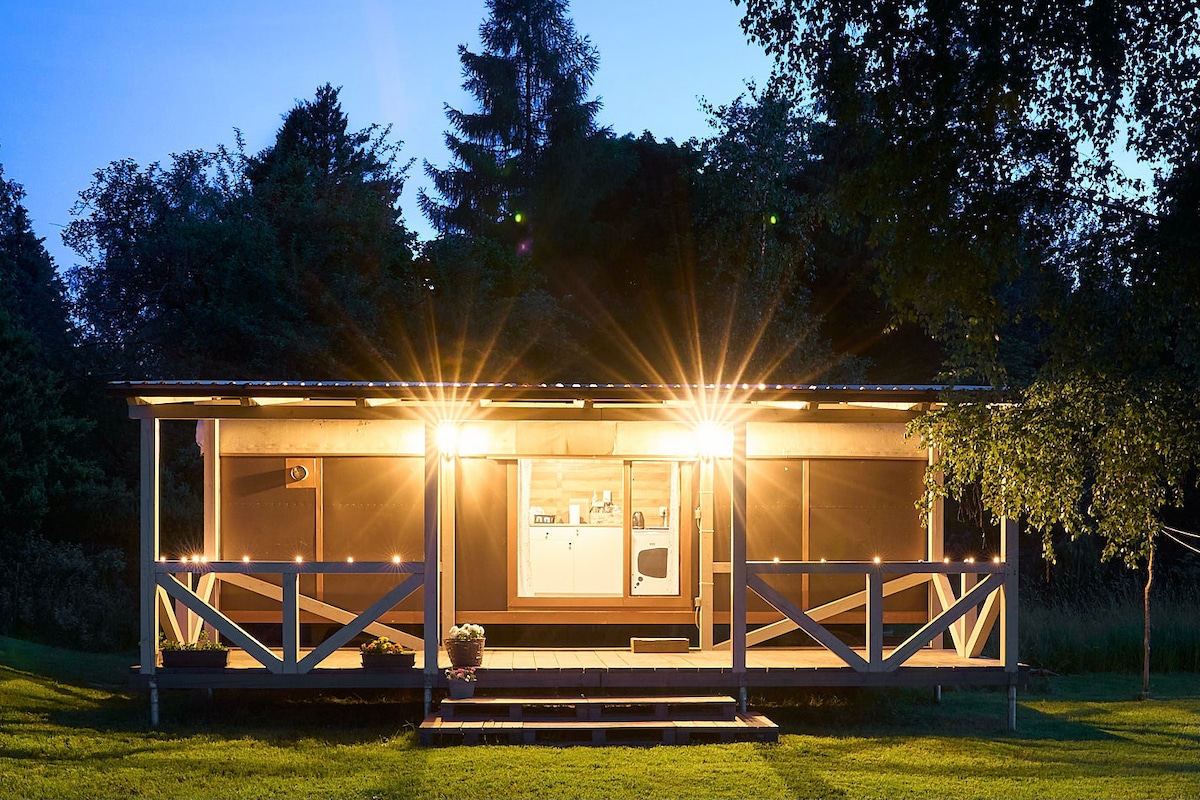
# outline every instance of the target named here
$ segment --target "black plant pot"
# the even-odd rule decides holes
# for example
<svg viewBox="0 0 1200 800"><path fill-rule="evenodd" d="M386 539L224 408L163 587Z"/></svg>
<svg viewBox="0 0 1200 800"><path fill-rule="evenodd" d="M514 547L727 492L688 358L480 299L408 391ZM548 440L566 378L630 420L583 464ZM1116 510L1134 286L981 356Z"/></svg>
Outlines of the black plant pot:
<svg viewBox="0 0 1200 800"><path fill-rule="evenodd" d="M162 654L162 668L181 669L206 669L210 670L223 669L227 666L228 650L196 650L186 651L164 650Z"/></svg>
<svg viewBox="0 0 1200 800"><path fill-rule="evenodd" d="M390 654L368 653L361 654L363 668L370 671L395 672L408 670L413 668L415 663L415 652Z"/></svg>

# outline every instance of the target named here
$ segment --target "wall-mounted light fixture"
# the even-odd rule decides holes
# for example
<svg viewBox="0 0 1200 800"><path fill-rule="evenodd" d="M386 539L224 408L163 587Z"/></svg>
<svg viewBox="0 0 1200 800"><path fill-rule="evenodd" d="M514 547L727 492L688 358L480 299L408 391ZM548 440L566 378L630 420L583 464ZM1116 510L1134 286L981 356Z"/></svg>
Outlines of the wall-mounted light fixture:
<svg viewBox="0 0 1200 800"><path fill-rule="evenodd" d="M448 459L452 459L457 455L459 440L459 428L457 424L446 421L439 423L436 434L438 448L444 458Z"/></svg>
<svg viewBox="0 0 1200 800"><path fill-rule="evenodd" d="M696 426L695 433L696 453L700 458L709 459L720 457L729 457L732 451L733 435L731 431L709 421L705 421Z"/></svg>

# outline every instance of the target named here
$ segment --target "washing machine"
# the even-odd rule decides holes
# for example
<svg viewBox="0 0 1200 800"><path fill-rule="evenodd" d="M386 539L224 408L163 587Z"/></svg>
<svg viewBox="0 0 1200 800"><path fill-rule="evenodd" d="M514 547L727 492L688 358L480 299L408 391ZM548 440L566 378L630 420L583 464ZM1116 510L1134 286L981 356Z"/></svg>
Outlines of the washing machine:
<svg viewBox="0 0 1200 800"><path fill-rule="evenodd" d="M680 592L678 531L671 528L644 528L631 530L631 596L677 596Z"/></svg>

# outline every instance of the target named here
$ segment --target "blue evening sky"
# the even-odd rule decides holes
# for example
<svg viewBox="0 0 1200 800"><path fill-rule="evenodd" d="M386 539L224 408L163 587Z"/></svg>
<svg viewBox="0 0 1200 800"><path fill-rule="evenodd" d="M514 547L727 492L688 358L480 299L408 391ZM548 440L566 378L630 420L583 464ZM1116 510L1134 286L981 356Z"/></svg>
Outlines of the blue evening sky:
<svg viewBox="0 0 1200 800"><path fill-rule="evenodd" d="M373 123L391 124L407 158L416 157L402 200L405 222L425 239L431 232L416 205L416 189L429 184L420 168L423 158L445 167L443 103L471 109L471 100L463 91L457 44L478 51L478 28L485 15L484 0L348 0L344 2L219 0L188 3L0 0L0 159L6 179L23 183L34 226L61 269L79 260L59 239L72 205L100 166L128 157L144 165L185 150L233 143L233 128L240 128L252 153L270 144L283 114L326 82L342 87L342 104L355 130ZM748 80L764 83L771 69L767 56L746 41L739 27L740 11L728 0L572 0L570 16L601 52L594 92L604 103L599 121L619 134L649 132L679 141L710 132L698 97L723 105L739 94Z"/></svg>

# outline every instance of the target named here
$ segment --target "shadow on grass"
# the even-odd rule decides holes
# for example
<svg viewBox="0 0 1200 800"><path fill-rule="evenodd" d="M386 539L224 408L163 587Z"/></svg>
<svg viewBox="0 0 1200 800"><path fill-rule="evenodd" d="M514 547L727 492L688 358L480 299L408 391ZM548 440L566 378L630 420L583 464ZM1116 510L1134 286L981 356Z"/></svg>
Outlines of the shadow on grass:
<svg viewBox="0 0 1200 800"><path fill-rule="evenodd" d="M936 701L932 690L881 688L848 688L833 690L800 690L768 692L752 699L751 705L778 723L783 734L847 737L947 736L991 739L1093 741L1116 738L1112 734L1078 719L1046 713L1023 704L1018 706L1018 731L1012 732L1007 729L1007 695L1005 689L945 689L940 703Z"/></svg>

